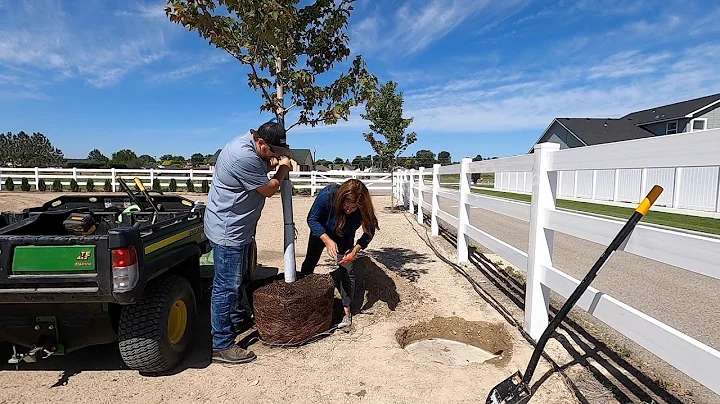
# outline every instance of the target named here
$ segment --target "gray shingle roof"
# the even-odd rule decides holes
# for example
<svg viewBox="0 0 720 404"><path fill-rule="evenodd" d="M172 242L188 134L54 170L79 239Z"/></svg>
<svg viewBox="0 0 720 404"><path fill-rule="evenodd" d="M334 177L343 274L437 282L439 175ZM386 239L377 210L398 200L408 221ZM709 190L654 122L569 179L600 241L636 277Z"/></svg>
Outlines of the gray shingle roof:
<svg viewBox="0 0 720 404"><path fill-rule="evenodd" d="M654 134L636 126L626 119L605 119L583 118L557 118L557 120L583 142L589 146L593 145L623 141L654 136Z"/></svg>
<svg viewBox="0 0 720 404"><path fill-rule="evenodd" d="M720 93L716 94L662 106L652 108L631 113L620 119L627 119L635 125L644 124L655 122L660 122L684 117L693 112L701 109L716 101L720 100Z"/></svg>

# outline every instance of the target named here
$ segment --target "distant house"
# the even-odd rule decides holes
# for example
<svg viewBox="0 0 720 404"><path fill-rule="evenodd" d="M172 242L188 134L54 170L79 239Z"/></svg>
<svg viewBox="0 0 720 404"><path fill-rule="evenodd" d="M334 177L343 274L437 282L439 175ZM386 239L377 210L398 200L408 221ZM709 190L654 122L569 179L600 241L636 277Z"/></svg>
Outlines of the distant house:
<svg viewBox="0 0 720 404"><path fill-rule="evenodd" d="M358 168L356 166L347 164L330 164L330 170L335 171L354 171Z"/></svg>
<svg viewBox="0 0 720 404"><path fill-rule="evenodd" d="M630 140L663 135L697 131L720 128L720 93L712 95L630 113L618 119L576 118L555 118L540 137L536 143L552 142L560 144L561 149L586 146Z"/></svg>
<svg viewBox="0 0 720 404"><path fill-rule="evenodd" d="M66 168L73 168L71 167L80 168L100 168L106 163L93 159L63 159L63 166Z"/></svg>
<svg viewBox="0 0 720 404"><path fill-rule="evenodd" d="M314 167L314 162L311 151L310 149L291 149L292 157L292 164L293 168L292 171L312 171Z"/></svg>

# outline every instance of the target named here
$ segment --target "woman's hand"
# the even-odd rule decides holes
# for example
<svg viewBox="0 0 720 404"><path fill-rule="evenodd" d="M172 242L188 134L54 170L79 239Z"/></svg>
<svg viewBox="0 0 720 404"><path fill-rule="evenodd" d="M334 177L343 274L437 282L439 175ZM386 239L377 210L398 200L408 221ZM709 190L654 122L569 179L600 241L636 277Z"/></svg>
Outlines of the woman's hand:
<svg viewBox="0 0 720 404"><path fill-rule="evenodd" d="M347 262L351 262L355 260L358 252L360 251L361 247L357 244L350 252L345 255L342 261Z"/></svg>
<svg viewBox="0 0 720 404"><path fill-rule="evenodd" d="M335 260L337 260L338 248L336 243L329 237L325 234L324 234L320 237L323 242L324 242L327 249L329 255Z"/></svg>

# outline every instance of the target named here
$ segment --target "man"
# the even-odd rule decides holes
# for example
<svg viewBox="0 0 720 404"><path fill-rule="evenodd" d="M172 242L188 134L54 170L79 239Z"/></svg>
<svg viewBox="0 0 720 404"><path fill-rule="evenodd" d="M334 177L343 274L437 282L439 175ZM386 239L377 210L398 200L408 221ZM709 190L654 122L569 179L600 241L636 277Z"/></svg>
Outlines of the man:
<svg viewBox="0 0 720 404"><path fill-rule="evenodd" d="M291 167L290 152L286 143L286 132L282 126L273 122L267 122L258 128L233 139L225 145L218 157L209 194L204 223L205 232L212 246L215 272L211 301L211 324L212 328L213 360L230 363L245 363L253 361L256 357L252 351L243 349L234 343L236 325L249 317L241 307L242 293L240 286L246 266L251 242L266 199L276 193ZM277 172L271 180L266 173L276 168Z"/></svg>

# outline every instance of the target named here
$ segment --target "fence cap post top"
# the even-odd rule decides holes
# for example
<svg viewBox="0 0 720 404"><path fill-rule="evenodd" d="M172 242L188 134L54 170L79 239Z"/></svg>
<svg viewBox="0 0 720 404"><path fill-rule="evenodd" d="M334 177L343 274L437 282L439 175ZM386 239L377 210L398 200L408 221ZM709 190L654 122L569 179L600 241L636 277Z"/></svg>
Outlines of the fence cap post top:
<svg viewBox="0 0 720 404"><path fill-rule="evenodd" d="M559 150L560 148L560 144L552 142L543 142L545 143L540 143L535 145L534 148L536 150L544 149L551 150Z"/></svg>

